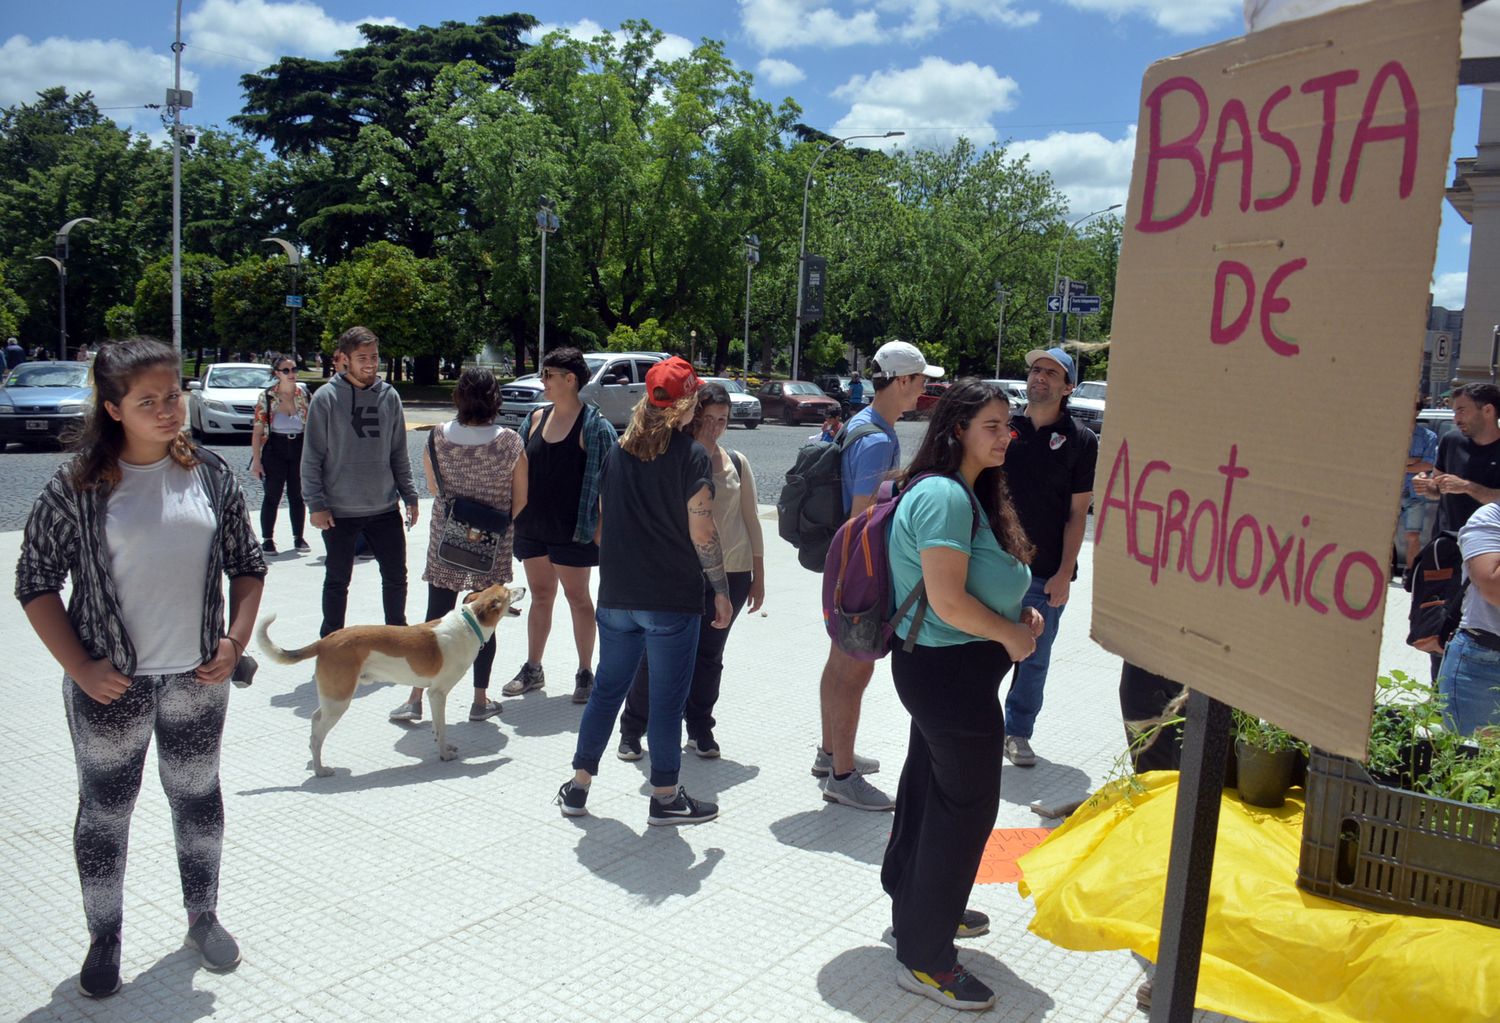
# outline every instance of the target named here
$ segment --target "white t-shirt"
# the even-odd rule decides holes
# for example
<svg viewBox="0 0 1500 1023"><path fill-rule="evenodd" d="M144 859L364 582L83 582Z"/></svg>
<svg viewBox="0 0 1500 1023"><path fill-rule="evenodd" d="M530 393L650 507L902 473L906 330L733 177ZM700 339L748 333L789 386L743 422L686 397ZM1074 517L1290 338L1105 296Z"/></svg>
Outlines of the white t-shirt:
<svg viewBox="0 0 1500 1023"><path fill-rule="evenodd" d="M1468 578L1468 560L1482 554L1500 553L1500 503L1482 505L1459 531L1460 550L1465 563L1464 576ZM1486 600L1477 587L1471 584L1466 592L1461 619L1461 627L1477 629L1500 635L1500 608Z"/></svg>
<svg viewBox="0 0 1500 1023"><path fill-rule="evenodd" d="M105 540L111 575L120 603L125 630L136 650L138 675L178 674L190 671L202 664L202 634L205 582L216 525L211 500L196 470L186 469L167 457L144 467L121 462L122 479L109 495L105 523Z"/></svg>

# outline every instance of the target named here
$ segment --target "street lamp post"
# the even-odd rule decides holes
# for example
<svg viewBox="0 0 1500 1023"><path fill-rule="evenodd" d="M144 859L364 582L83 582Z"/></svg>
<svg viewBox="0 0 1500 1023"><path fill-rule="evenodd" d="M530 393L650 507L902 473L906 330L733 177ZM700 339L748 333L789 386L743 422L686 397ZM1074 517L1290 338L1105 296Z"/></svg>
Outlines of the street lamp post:
<svg viewBox="0 0 1500 1023"><path fill-rule="evenodd" d="M1060 276L1060 262L1063 246L1067 239L1079 225L1096 216L1121 208L1123 204L1117 203L1106 208L1094 211L1074 221L1060 238L1055 260L1054 273L1054 294L1056 294ZM1061 296L1064 320L1063 324L1064 334L1066 330L1066 313L1069 296ZM1056 313L1049 314L1049 343L1052 338L1052 334L1056 321ZM1065 337L1060 340L1066 341Z"/></svg>
<svg viewBox="0 0 1500 1023"><path fill-rule="evenodd" d="M67 335L66 312L67 273L66 264L69 253L69 236L72 229L82 223L98 223L94 217L78 217L65 223L56 234L54 241L55 256L36 256L31 258L51 263L58 272L59 284L59 330L58 357L62 362L67 360Z"/></svg>
<svg viewBox="0 0 1500 1023"><path fill-rule="evenodd" d="M695 328L690 331L690 356L689 361L690 365L696 368L696 340L697 332Z"/></svg>
<svg viewBox="0 0 1500 1023"><path fill-rule="evenodd" d="M748 379L750 331L750 306L752 273L759 260L759 246L758 235L747 233L744 237L746 268L747 266L744 324L744 336L742 357L743 361L742 375Z"/></svg>
<svg viewBox="0 0 1500 1023"><path fill-rule="evenodd" d="M995 377L1000 378L1001 362L1001 351L1003 343L1003 327L1005 311L1005 304L1008 297L1008 293L1003 286L1003 282L996 281L996 293L998 309L998 328L995 370Z"/></svg>
<svg viewBox="0 0 1500 1023"><path fill-rule="evenodd" d="M810 167L805 182L802 209L797 272L798 278L792 366L792 379L800 379L800 335L803 312L804 285L809 194L815 168L826 154L850 141L865 139L878 139L904 136L904 131L889 131L882 134L859 134L838 139L821 149Z"/></svg>
<svg viewBox="0 0 1500 1023"><path fill-rule="evenodd" d="M538 366L545 352L545 313L547 242L548 236L556 231L560 225L560 221L555 212L556 204L545 195L541 195L536 216L536 225L541 238L541 258L538 351Z"/></svg>
<svg viewBox="0 0 1500 1023"><path fill-rule="evenodd" d="M292 273L291 289L287 296L287 302L291 310L290 356L295 363L297 350L297 318L302 296L297 291L298 277L301 259L301 251L291 243L278 237L266 237L261 242L278 245L287 257Z"/></svg>
<svg viewBox="0 0 1500 1023"><path fill-rule="evenodd" d="M182 133L181 110L192 107L192 94L181 89L181 56L184 46L181 36L182 0L176 0L176 30L172 48L174 56L174 86L167 94L167 106L172 116L172 284L171 315L174 349L180 359L182 351L182 279L181 256L181 139Z"/></svg>

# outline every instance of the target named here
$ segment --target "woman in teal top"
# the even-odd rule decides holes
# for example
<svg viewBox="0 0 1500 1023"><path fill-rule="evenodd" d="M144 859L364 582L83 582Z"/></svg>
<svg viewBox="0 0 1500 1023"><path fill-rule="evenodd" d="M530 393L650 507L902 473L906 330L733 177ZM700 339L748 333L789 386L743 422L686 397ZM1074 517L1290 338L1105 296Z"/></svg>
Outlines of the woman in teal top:
<svg viewBox="0 0 1500 1023"><path fill-rule="evenodd" d="M1005 723L998 687L1013 663L1030 655L1043 624L1036 610L1023 608L1033 547L1023 531L1000 471L1010 439L1008 399L1000 386L970 378L956 383L940 398L919 451L899 479L904 491L891 525L888 547L894 593L898 603L922 580L929 606L910 653L897 641L890 657L896 692L912 718L908 750L899 785L892 833L883 859L882 886L892 900L900 986L954 1008L981 1009L994 1003L994 993L959 964L953 938L983 933L989 921L965 906L998 811ZM915 613L910 611L895 629L901 640L909 639Z"/></svg>

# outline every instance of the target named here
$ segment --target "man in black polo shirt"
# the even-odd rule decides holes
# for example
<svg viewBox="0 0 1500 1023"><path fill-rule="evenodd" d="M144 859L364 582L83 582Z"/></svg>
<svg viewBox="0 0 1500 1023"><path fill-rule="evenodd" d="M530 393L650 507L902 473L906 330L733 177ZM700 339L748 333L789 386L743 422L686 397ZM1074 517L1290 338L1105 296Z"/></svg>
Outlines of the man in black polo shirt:
<svg viewBox="0 0 1500 1023"><path fill-rule="evenodd" d="M1098 448L1097 437L1067 412L1066 399L1078 381L1074 359L1060 347L1028 352L1027 411L1011 417L1011 440L1004 467L1012 499L1036 552L1031 564L1032 582L1023 603L1038 610L1045 624L1032 655L1017 664L1005 705L1005 756L1016 766L1033 766L1037 760L1029 742L1042 704L1052 645L1074 579L1091 500Z"/></svg>
<svg viewBox="0 0 1500 1023"><path fill-rule="evenodd" d="M1440 499L1437 529L1458 531L1481 505L1500 500L1500 388L1488 383L1473 383L1460 386L1452 392L1455 429L1441 439L1433 473L1414 476L1412 485L1418 493Z"/></svg>

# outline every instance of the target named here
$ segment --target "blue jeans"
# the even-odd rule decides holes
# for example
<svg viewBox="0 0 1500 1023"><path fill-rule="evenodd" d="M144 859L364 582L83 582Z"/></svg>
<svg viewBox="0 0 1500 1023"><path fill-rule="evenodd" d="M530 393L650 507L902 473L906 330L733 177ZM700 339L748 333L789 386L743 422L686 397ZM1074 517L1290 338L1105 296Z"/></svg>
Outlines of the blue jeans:
<svg viewBox="0 0 1500 1023"><path fill-rule="evenodd" d="M600 759L613 733L617 717L629 691L644 650L648 655L650 670L650 691L647 730L651 761L650 782L655 787L676 786L680 769L683 713L693 675L701 616L695 613L654 612L599 608L596 612L599 640L599 663L592 691L580 722L573 768L597 776Z"/></svg>
<svg viewBox="0 0 1500 1023"><path fill-rule="evenodd" d="M1437 680L1439 693L1445 700L1444 717L1446 726L1457 733L1466 736L1485 726L1500 725L1500 651L1484 647L1460 629L1446 645Z"/></svg>
<svg viewBox="0 0 1500 1023"><path fill-rule="evenodd" d="M1048 578L1034 578L1023 599L1023 606L1037 609L1043 619L1044 628L1030 657L1017 663L1005 704L1004 713L1007 735L1028 739L1032 737L1036 719L1042 707L1044 687L1050 663L1051 650L1056 637L1061 616L1065 606L1051 607L1044 591Z"/></svg>

